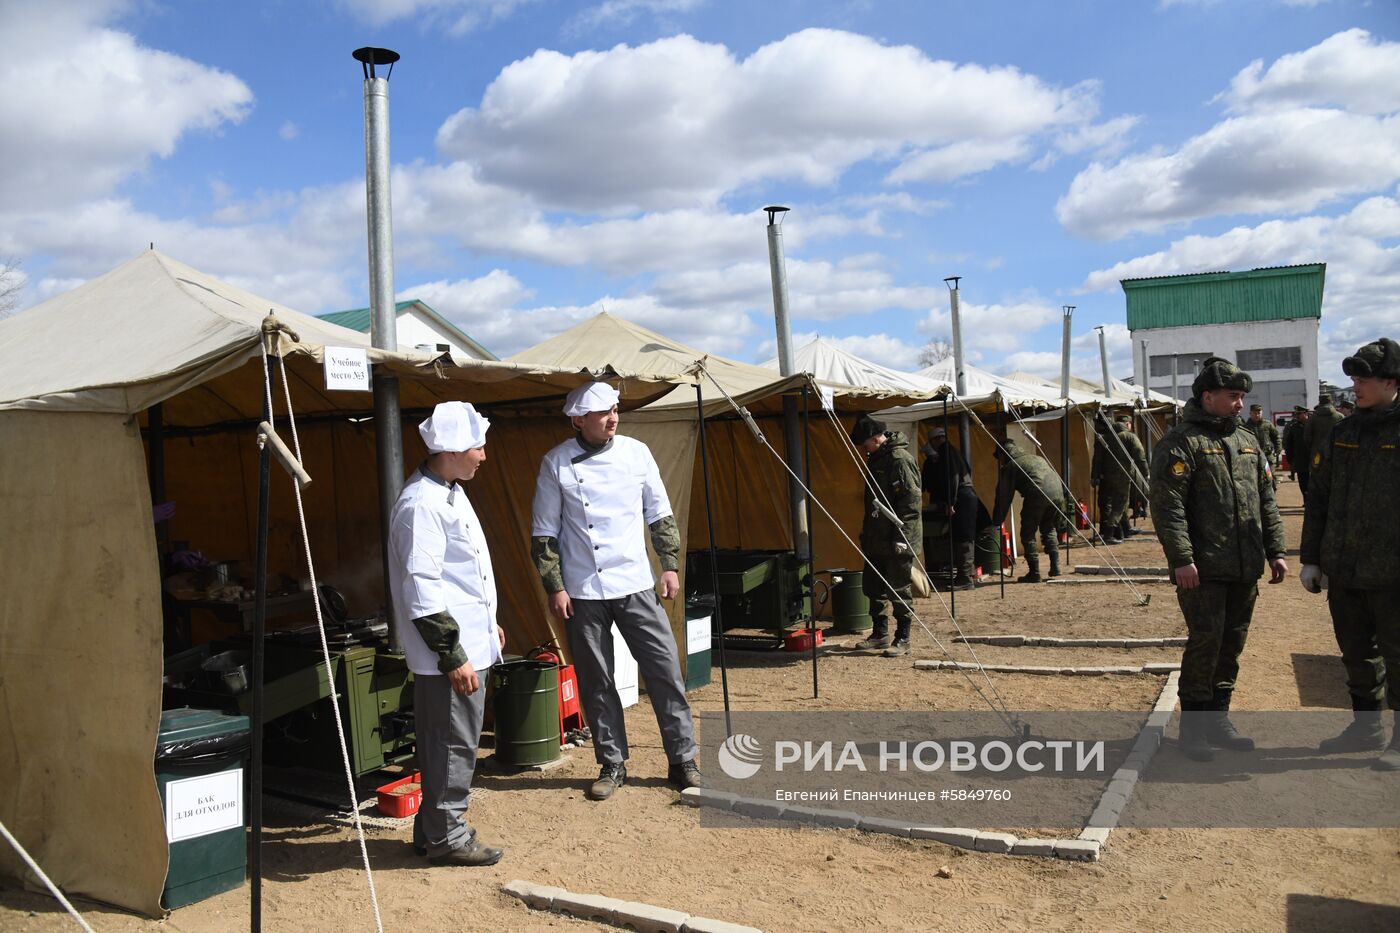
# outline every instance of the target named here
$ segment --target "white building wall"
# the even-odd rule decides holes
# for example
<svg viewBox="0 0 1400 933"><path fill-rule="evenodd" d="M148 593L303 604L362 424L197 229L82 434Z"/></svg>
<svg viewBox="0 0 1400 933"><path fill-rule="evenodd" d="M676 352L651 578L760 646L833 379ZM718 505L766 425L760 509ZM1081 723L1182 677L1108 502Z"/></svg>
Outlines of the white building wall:
<svg viewBox="0 0 1400 933"><path fill-rule="evenodd" d="M412 351L423 345L432 348L445 344L458 356L470 358L480 358L478 354L454 341L447 335L439 331L428 321L416 314L411 308L400 313L397 319L397 341L401 351Z"/></svg>
<svg viewBox="0 0 1400 933"><path fill-rule="evenodd" d="M1281 347L1301 347L1301 368L1250 371L1256 382L1276 382L1300 380L1306 385L1306 404L1310 407L1316 404L1318 395L1318 344L1319 318L1301 318L1300 319L1131 330L1136 385L1142 385L1145 378L1150 389L1171 394L1171 376L1150 376L1142 370L1144 363L1141 341L1147 340L1147 357L1187 354L1213 354L1236 362L1239 350L1254 350ZM1189 363L1183 363L1178 370L1178 396L1184 399L1190 397L1190 385L1194 377Z"/></svg>

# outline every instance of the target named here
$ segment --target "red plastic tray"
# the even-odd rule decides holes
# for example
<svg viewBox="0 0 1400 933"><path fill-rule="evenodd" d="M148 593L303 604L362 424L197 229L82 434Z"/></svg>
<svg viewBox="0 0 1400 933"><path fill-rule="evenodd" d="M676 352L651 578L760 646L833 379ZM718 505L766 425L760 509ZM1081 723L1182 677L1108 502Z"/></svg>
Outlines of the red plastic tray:
<svg viewBox="0 0 1400 933"><path fill-rule="evenodd" d="M390 817L401 818L413 815L421 807L422 797L421 786L407 792L395 793L398 789L410 784L421 784L421 773L413 774L377 788L377 805L380 812Z"/></svg>

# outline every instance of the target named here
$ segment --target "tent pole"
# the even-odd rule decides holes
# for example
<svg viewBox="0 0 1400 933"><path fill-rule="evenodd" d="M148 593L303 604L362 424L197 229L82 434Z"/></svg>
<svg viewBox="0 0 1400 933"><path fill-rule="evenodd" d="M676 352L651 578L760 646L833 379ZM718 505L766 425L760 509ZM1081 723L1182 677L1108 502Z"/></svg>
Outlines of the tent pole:
<svg viewBox="0 0 1400 933"><path fill-rule="evenodd" d="M803 478L807 489L811 490L810 414L808 385L804 382L802 389L802 428L804 449L803 460ZM811 536L812 522L810 496L804 496L808 534L807 570L805 576L805 588L809 599L814 599L814 549ZM811 650L813 689L813 699L819 698L816 608L813 603L809 617L809 635L811 642Z"/></svg>
<svg viewBox="0 0 1400 933"><path fill-rule="evenodd" d="M699 433L709 546L709 558L713 599L712 630L712 642L717 640L725 718L726 740L732 735L731 711L727 679L727 672L718 577L717 558L709 476L704 404L701 383L696 383L696 390Z"/></svg>
<svg viewBox="0 0 1400 933"><path fill-rule="evenodd" d="M1067 505L1074 511L1074 521L1077 522L1080 513L1078 501L1074 496L1070 481L1069 465L1070 461L1069 434L1070 403L1066 397L1061 428L1061 477L1069 498ZM1073 534L1068 536L1066 546L1066 556L1065 565L1069 566L1069 553L1072 546Z"/></svg>
<svg viewBox="0 0 1400 933"><path fill-rule="evenodd" d="M165 435L163 416L163 403L157 403L148 410L148 473L152 505L162 505L166 500ZM163 563L169 552L169 522L165 521L156 525L156 537L158 544L158 556Z"/></svg>
<svg viewBox="0 0 1400 933"><path fill-rule="evenodd" d="M251 717L250 805L250 928L253 933L260 933L262 883L261 868L263 765L264 638L266 621L267 569L271 448L263 443L260 450L258 517L255 568L255 607L251 667L252 688ZM267 396L263 404L264 420L271 424L272 414ZM270 380L275 359L268 354L266 364Z"/></svg>
<svg viewBox="0 0 1400 933"><path fill-rule="evenodd" d="M950 583L949 593L950 597L950 613L956 620L956 587L952 586L951 582L956 576L954 565L956 561L955 545L953 539L953 526L950 515L948 525L949 547L949 561ZM943 428L945 436L944 449L950 449L947 437L949 420L947 399L946 394L943 399ZM946 467L946 455L945 453L944 474L944 497L951 506L955 495L953 490L948 489L949 474ZM970 446L970 440L965 444L964 439L960 435L959 446ZM974 534L974 547L976 538Z"/></svg>
<svg viewBox="0 0 1400 933"><path fill-rule="evenodd" d="M1005 568L1002 564L1002 542L998 533L998 538L996 542L997 548L997 552L999 589L999 598L1005 600L1005 579L1006 577ZM1005 429L1007 426L1004 418L1002 434L1006 434ZM1008 515L1014 514L1008 511ZM998 528L999 533L1002 528ZM1014 517L1013 524L1014 526Z"/></svg>

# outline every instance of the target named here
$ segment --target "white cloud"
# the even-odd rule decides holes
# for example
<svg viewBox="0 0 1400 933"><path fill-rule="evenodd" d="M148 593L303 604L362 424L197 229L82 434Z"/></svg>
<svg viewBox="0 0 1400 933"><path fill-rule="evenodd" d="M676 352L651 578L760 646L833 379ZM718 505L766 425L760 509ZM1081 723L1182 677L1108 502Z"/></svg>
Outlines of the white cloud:
<svg viewBox="0 0 1400 933"><path fill-rule="evenodd" d="M963 346L971 360L983 360L1017 351L1032 333L1051 324L1058 324L1062 318L1061 309L1033 296L1006 303L982 304L960 300L960 318ZM946 289L940 289L943 293L940 307L930 311L916 326L919 332L930 337L946 337L951 334L951 313L947 305Z"/></svg>
<svg viewBox="0 0 1400 933"><path fill-rule="evenodd" d="M155 156L169 157L180 138L192 131L211 130L242 120L254 101L250 89L235 76L170 53L141 46L132 35L106 26L122 7L114 3L57 2L40 4L0 3L0 35L5 35L6 53L0 60L0 84L14 90L0 97L0 138L4 139L5 171L0 174L0 203L10 210L39 206L52 207L107 195Z"/></svg>
<svg viewBox="0 0 1400 933"><path fill-rule="evenodd" d="M279 137L285 141L295 140L299 135L299 128L297 124L291 121L284 121L279 128L278 133Z"/></svg>
<svg viewBox="0 0 1400 933"><path fill-rule="evenodd" d="M499 318L519 303L534 296L533 290L526 287L513 275L503 269L495 269L485 275L474 279L441 280L419 284L399 291L398 300L418 299L425 302L453 323L474 336L496 325Z"/></svg>
<svg viewBox="0 0 1400 933"><path fill-rule="evenodd" d="M1340 359L1376 336L1400 331L1400 316L1394 299L1400 288L1400 197L1380 196L1368 199L1340 217L1312 216L1289 220L1272 220L1253 227L1240 226L1218 236L1190 236L1174 241L1167 249L1122 262L1090 274L1082 285L1087 290L1117 290L1120 279L1227 269L1235 270L1320 261L1327 261L1320 353L1321 377L1336 382L1340 377Z"/></svg>
<svg viewBox="0 0 1400 933"><path fill-rule="evenodd" d="M922 368L918 358L923 345L912 345L905 341L882 332L868 335L854 335L838 337L814 332L793 333L792 344L796 349L802 347L819 337L825 342L836 346L865 360L902 372L913 372ZM774 358L776 354L776 337L759 345L753 357L754 361L766 361Z"/></svg>
<svg viewBox="0 0 1400 933"><path fill-rule="evenodd" d="M490 26L511 16L516 9L534 0L340 0L342 6L357 18L374 26L380 26L406 19L414 19L422 29L443 29L453 36L464 35L484 26Z"/></svg>
<svg viewBox="0 0 1400 933"><path fill-rule="evenodd" d="M1263 60L1256 60L1236 75L1228 90L1219 96L1235 111L1337 105L1357 113L1384 114L1400 111L1400 44L1379 39L1360 29L1351 29L1334 35L1305 51L1282 56L1265 70Z"/></svg>
<svg viewBox="0 0 1400 933"><path fill-rule="evenodd" d="M620 212L711 204L735 189L764 179L830 186L854 163L865 160L910 161L904 176L948 178L982 170L1002 159L1021 157L1033 136L1086 123L1097 111L1097 84L1058 88L1014 68L935 61L911 46L886 46L862 35L810 28L764 46L740 61L725 47L681 35L643 45L567 55L544 49L503 69L484 94L480 106L458 111L439 128L438 148L449 157L477 160L482 180L531 193L545 206Z"/></svg>
<svg viewBox="0 0 1400 933"><path fill-rule="evenodd" d="M1001 164L1025 161L1031 151L1030 141L1025 136L1008 139L974 140L959 141L934 149L926 150L904 160L886 177L890 184L904 184L912 182L947 182L961 177L986 171Z"/></svg>
<svg viewBox="0 0 1400 933"><path fill-rule="evenodd" d="M605 0L605 2L586 9L575 16L565 27L565 32L576 33L599 28L623 28L634 22L638 17L646 15L663 18L692 12L704 5L705 0Z"/></svg>
<svg viewBox="0 0 1400 933"><path fill-rule="evenodd" d="M1137 231L1154 232L1203 217L1238 214L1298 214L1345 197L1383 190L1400 178L1400 43L1374 41L1362 30L1353 30L1335 35L1305 51L1282 57L1267 70L1257 61L1242 70L1222 97L1234 114L1176 148L1131 155L1112 165L1096 161L1077 175L1055 209L1060 220L1072 232L1100 239L1112 239Z"/></svg>

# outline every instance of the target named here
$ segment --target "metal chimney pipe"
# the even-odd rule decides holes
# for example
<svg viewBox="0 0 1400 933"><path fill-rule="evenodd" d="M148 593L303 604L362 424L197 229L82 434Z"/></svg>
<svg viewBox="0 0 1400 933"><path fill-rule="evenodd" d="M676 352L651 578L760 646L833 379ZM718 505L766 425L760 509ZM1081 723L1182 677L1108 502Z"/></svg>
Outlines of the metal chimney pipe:
<svg viewBox="0 0 1400 933"><path fill-rule="evenodd" d="M776 328L779 369L782 376L791 376L796 369L793 351L788 306L788 295L781 225L781 216L790 210L786 206L772 205L764 208L768 215L767 234ZM791 530L794 549L799 563L810 563L811 556L806 493L797 478L790 475L788 480ZM809 475L802 460L797 403L795 396L786 393L783 398L783 420L785 451L789 465L797 476Z"/></svg>
<svg viewBox="0 0 1400 933"><path fill-rule="evenodd" d="M397 352L393 267L390 180L388 80L399 54L386 48L362 47L352 54L362 64L364 104L368 251L372 347ZM373 381L384 603L388 619L391 650L401 651L389 583L390 579L388 534L391 514L404 480L404 463L398 377L375 366ZM377 65L389 65L385 77L377 76Z"/></svg>
<svg viewBox="0 0 1400 933"><path fill-rule="evenodd" d="M960 312L960 276L944 277L944 282L948 285L950 297L950 318L955 374L955 392L960 401L966 398L967 391L962 342ZM961 408L959 416L959 445L961 453L970 470L972 461L969 417L966 408Z"/></svg>
<svg viewBox="0 0 1400 933"><path fill-rule="evenodd" d="M1071 338L1071 329L1072 315L1076 306L1062 305L1063 317L1062 356L1061 380L1062 398L1069 399Z"/></svg>
<svg viewBox="0 0 1400 933"><path fill-rule="evenodd" d="M1101 361L1103 386L1103 391L1106 398L1111 398L1112 394L1111 389L1111 377L1110 377L1106 345L1105 331L1104 326L1100 325L1095 328L1098 333L1098 338Z"/></svg>
<svg viewBox="0 0 1400 933"><path fill-rule="evenodd" d="M1174 404L1179 404L1178 369L1178 356L1173 353L1171 367L1171 392Z"/></svg>
<svg viewBox="0 0 1400 933"><path fill-rule="evenodd" d="M1140 385L1143 402L1145 407L1150 401L1149 379L1150 375L1148 349L1148 341L1144 339L1140 341L1141 371L1141 378Z"/></svg>

